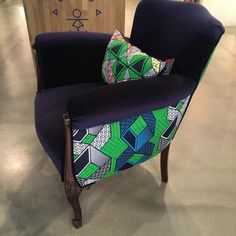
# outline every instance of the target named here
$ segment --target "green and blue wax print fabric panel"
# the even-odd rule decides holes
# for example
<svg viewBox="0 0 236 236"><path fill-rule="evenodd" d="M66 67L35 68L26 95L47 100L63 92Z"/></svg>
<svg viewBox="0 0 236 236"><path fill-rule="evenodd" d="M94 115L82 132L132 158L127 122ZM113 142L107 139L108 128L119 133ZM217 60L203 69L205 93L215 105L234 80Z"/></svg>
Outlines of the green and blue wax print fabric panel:
<svg viewBox="0 0 236 236"><path fill-rule="evenodd" d="M172 106L147 113L137 116L132 116L123 120L82 130L74 129L72 123L73 135L73 167L76 178L80 186L85 186L101 179L115 174L118 172L139 164L155 156L163 150L170 142L173 138L178 128L190 99L190 95L189 97Z"/></svg>
<svg viewBox="0 0 236 236"><path fill-rule="evenodd" d="M148 55L135 46L130 44L118 30L115 31L107 47L103 64L102 69L102 75L105 81L109 84L123 82L131 80L144 79L148 79L156 77L165 67L165 71L167 71L167 66L172 66L174 60L169 60L166 62L159 60ZM171 69L170 67L169 73Z"/></svg>

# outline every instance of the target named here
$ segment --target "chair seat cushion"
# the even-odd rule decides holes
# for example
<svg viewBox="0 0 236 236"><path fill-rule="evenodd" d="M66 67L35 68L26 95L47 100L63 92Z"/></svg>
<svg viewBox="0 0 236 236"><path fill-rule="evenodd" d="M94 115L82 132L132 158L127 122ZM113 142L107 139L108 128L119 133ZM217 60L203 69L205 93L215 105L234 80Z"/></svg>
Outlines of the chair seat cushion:
<svg viewBox="0 0 236 236"><path fill-rule="evenodd" d="M36 131L40 141L42 145L52 160L61 175L63 176L63 164L65 148L64 135L64 130L63 115L67 110L67 105L68 101L71 97L79 94L79 93L104 84L102 83L92 83L88 84L79 84L54 88L43 90L37 93L35 100L35 121Z"/></svg>

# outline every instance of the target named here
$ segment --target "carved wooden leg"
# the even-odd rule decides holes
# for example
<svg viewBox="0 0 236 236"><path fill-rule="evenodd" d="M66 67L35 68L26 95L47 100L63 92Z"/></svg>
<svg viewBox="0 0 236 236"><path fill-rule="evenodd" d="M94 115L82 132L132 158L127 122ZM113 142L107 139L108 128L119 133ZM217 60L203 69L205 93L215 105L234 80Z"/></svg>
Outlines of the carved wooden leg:
<svg viewBox="0 0 236 236"><path fill-rule="evenodd" d="M65 181L65 185L64 183L65 188L65 192L67 199L70 203L74 211L75 218L72 221L73 226L78 229L79 228L82 226L82 214L80 205L79 201L79 197L82 191L82 187L81 189L74 181Z"/></svg>
<svg viewBox="0 0 236 236"><path fill-rule="evenodd" d="M166 183L168 182L168 157L169 155L170 143L161 153L160 163L161 167L161 173L162 181Z"/></svg>
<svg viewBox="0 0 236 236"><path fill-rule="evenodd" d="M74 210L75 217L72 222L73 226L78 229L82 226L82 214L80 205L79 201L79 197L83 189L78 184L75 178L73 173L72 162L72 141L71 126L70 119L68 115L69 114L64 114L65 134L65 151L64 172L64 181L65 193L67 198Z"/></svg>

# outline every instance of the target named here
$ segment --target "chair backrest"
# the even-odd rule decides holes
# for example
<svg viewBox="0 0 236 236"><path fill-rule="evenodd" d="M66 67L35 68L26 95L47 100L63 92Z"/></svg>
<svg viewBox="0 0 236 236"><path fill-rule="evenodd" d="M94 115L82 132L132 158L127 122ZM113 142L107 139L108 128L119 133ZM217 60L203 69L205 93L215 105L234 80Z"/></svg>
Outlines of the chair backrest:
<svg viewBox="0 0 236 236"><path fill-rule="evenodd" d="M224 32L224 28L220 22L216 19L201 5L193 3L188 3L165 0L142 0L139 4L136 11L131 37L131 43L141 48L145 52L154 57L164 60L164 59L175 58L175 62L172 72L178 74L186 76L195 80L195 81L199 81L203 71L206 66L209 59L221 36Z"/></svg>

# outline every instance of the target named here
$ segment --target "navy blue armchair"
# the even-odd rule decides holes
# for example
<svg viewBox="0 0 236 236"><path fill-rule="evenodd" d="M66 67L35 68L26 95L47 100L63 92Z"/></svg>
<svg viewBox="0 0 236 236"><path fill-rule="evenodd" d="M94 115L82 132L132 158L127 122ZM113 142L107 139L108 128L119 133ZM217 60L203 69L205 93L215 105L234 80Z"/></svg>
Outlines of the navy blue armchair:
<svg viewBox="0 0 236 236"><path fill-rule="evenodd" d="M107 34L87 32L70 32L41 34L36 37L34 46L38 71L38 90L35 100L35 122L37 134L44 148L53 162L64 181L66 197L73 207L75 214L73 225L78 229L82 224L82 216L78 198L82 190L99 180L143 162L161 153L161 172L163 183L168 181L167 163L170 144L183 118L193 94L203 76L210 57L224 32L223 26L205 8L198 4L168 1L144 0L139 3L137 8L130 38L130 42L155 58L165 60L171 58L176 58L170 75L161 75L154 79L146 79L111 85L105 84L101 77L102 64L107 45L112 35Z"/></svg>

